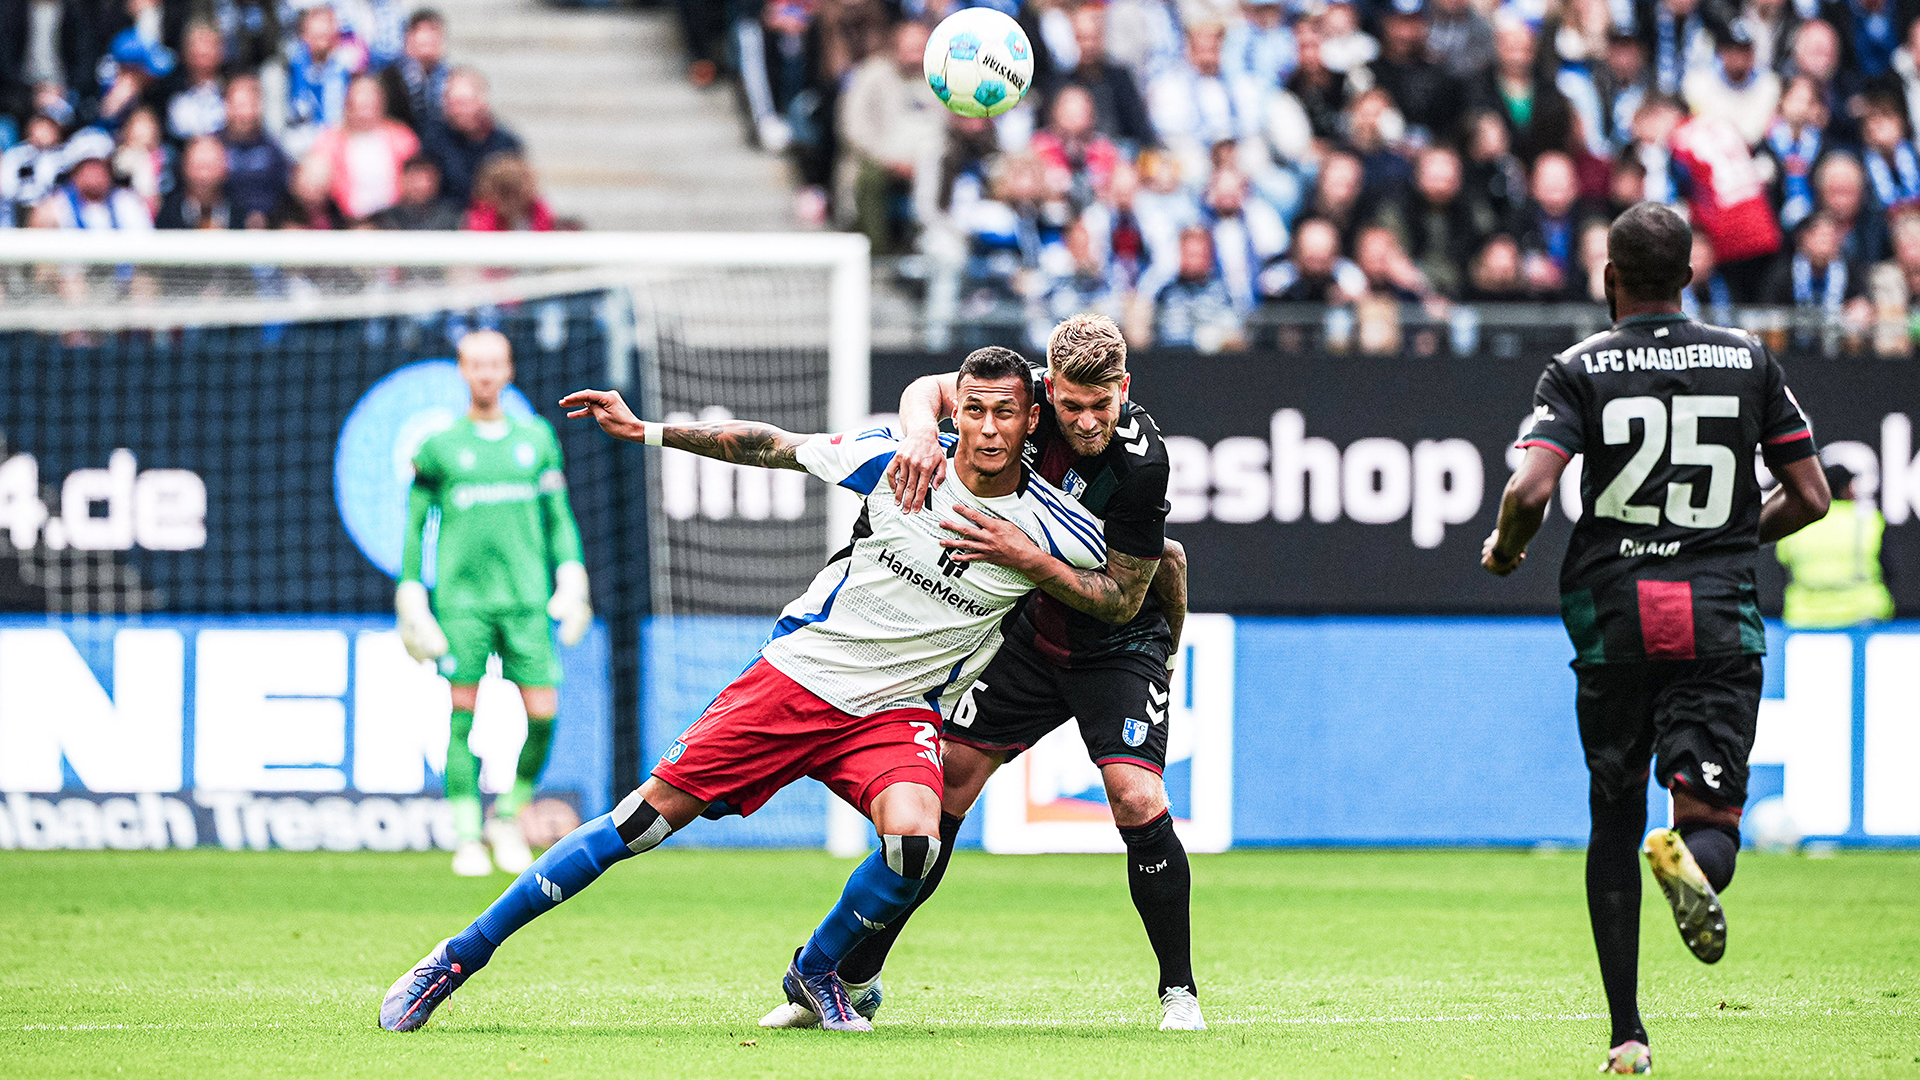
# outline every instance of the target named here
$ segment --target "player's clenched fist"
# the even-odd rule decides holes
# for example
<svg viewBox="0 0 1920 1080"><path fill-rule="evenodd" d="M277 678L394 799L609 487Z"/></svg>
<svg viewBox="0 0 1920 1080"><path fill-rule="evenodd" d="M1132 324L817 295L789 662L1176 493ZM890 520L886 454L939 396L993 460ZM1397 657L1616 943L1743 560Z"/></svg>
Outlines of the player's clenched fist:
<svg viewBox="0 0 1920 1080"><path fill-rule="evenodd" d="M1514 572L1524 560L1526 556L1524 550L1511 558L1505 557L1498 550L1499 532L1497 528L1484 542L1481 562L1484 568L1496 575L1504 577Z"/></svg>

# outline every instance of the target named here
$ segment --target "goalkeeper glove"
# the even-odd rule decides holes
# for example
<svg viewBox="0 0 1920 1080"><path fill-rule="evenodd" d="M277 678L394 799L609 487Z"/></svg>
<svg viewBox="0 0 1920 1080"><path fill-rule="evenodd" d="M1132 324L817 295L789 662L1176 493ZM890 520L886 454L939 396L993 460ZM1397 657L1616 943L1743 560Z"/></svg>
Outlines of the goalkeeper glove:
<svg viewBox="0 0 1920 1080"><path fill-rule="evenodd" d="M580 562L572 561L558 565L555 570L555 586L547 608L548 615L559 623L559 638L562 645L570 647L579 643L585 636L592 620L587 573Z"/></svg>
<svg viewBox="0 0 1920 1080"><path fill-rule="evenodd" d="M399 633L407 653L417 661L435 660L448 653L448 641L432 613L426 588L420 581L405 581L398 586L395 596L395 606Z"/></svg>

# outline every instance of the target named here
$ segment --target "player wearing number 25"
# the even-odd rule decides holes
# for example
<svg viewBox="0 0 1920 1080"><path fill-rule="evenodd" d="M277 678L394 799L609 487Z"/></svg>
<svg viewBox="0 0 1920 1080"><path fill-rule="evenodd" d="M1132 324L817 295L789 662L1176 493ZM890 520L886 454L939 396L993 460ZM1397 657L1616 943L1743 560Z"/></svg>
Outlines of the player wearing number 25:
<svg viewBox="0 0 1920 1080"><path fill-rule="evenodd" d="M1519 443L1528 453L1505 491L1497 528L1484 547L1482 565L1502 577L1517 568L1567 463L1583 453L1582 510L1561 569L1562 613L1576 652L1578 722L1590 775L1592 831L1587 858L1588 903L1613 1030L1605 1072L1649 1072L1652 1058L1636 1001L1640 879L1634 852L1646 823L1648 769L1672 793L1674 826L1647 834L1644 850L1689 948L1704 962L1718 961L1726 946L1726 924L1718 897L1733 875L1761 690L1765 635L1755 599L1757 549L1824 516L1830 499L1807 420L1788 389L1780 365L1760 343L1742 332L1701 324L1680 313L1680 292L1690 278L1691 235L1685 221L1661 205L1641 202L1612 223L1604 282L1615 325L1554 358L1538 381L1532 426ZM1752 463L1757 447L1782 484L1763 504Z"/></svg>

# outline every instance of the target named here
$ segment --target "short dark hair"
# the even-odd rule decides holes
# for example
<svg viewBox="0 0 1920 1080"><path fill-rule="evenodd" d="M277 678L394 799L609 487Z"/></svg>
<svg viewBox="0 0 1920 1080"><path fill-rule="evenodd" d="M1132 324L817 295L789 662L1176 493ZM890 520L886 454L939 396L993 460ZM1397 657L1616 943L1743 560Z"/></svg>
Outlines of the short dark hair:
<svg viewBox="0 0 1920 1080"><path fill-rule="evenodd" d="M402 171L406 172L421 168L433 169L437 175L440 170L437 162L430 156L423 152L417 152L405 160L402 164Z"/></svg>
<svg viewBox="0 0 1920 1080"><path fill-rule="evenodd" d="M440 11L430 7L424 7L414 11L406 20L405 29L410 32L423 23L431 23L445 27L445 20Z"/></svg>
<svg viewBox="0 0 1920 1080"><path fill-rule="evenodd" d="M961 364L956 382L969 378L982 381L1017 380L1031 404L1031 367L1021 355L1013 350L998 346L988 346L972 351Z"/></svg>
<svg viewBox="0 0 1920 1080"><path fill-rule="evenodd" d="M1659 203L1644 200L1623 212L1610 226L1608 238L1608 256L1615 269L1618 288L1633 298L1645 301L1676 301L1689 278L1692 235L1689 225L1673 210Z"/></svg>

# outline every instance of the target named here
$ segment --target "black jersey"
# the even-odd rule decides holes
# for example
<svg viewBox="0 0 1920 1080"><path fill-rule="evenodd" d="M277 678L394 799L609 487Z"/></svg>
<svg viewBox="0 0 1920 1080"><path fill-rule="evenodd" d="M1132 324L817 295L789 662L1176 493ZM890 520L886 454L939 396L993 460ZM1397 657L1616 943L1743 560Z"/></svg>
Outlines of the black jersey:
<svg viewBox="0 0 1920 1080"><path fill-rule="evenodd" d="M1557 356L1538 381L1532 425L1519 446L1544 446L1569 457L1583 453L1582 509L1561 570L1562 614L1581 664L1705 658L1766 652L1764 631L1754 597L1761 498L1753 461L1757 446L1772 468L1815 454L1812 433L1773 356L1752 336L1673 314L1631 317Z"/></svg>
<svg viewBox="0 0 1920 1080"><path fill-rule="evenodd" d="M1034 394L1043 402L1039 426L1023 448L1027 464L1054 485L1074 496L1098 521L1106 547L1137 558L1158 560L1164 548L1169 458L1156 426L1145 409L1130 401L1123 405L1118 425L1104 452L1091 457L1079 457L1061 430L1052 406L1046 403L1042 369L1034 369ZM1009 643L1030 646L1056 666L1076 667L1109 662L1135 663L1145 671L1164 672L1172 647L1170 630L1161 605L1150 590L1135 618L1118 627L1078 611L1036 589L1006 620L1002 628Z"/></svg>

